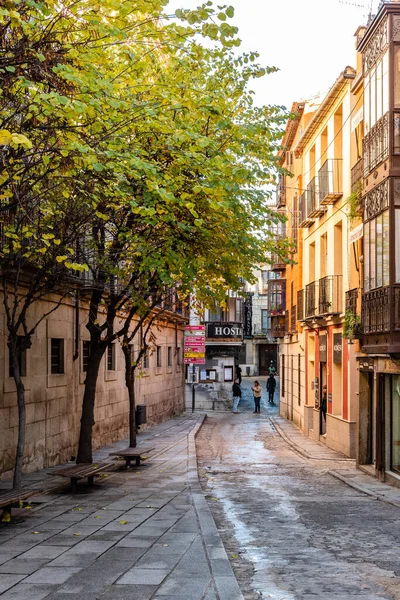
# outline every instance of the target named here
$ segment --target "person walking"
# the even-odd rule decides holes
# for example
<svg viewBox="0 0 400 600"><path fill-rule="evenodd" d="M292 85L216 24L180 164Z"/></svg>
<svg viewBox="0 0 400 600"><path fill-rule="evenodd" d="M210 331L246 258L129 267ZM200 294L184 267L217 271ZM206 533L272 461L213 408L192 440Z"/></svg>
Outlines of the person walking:
<svg viewBox="0 0 400 600"><path fill-rule="evenodd" d="M260 403L262 394L262 390L260 385L257 379L254 383L254 387L251 388L253 392L255 407L254 413L260 413Z"/></svg>
<svg viewBox="0 0 400 600"><path fill-rule="evenodd" d="M236 378L232 387L233 399L233 412L234 414L238 414L238 406L242 396L242 392L238 381Z"/></svg>
<svg viewBox="0 0 400 600"><path fill-rule="evenodd" d="M266 387L268 394L268 402L272 404L274 404L274 395L276 387L276 381L274 375L271 373L267 381Z"/></svg>

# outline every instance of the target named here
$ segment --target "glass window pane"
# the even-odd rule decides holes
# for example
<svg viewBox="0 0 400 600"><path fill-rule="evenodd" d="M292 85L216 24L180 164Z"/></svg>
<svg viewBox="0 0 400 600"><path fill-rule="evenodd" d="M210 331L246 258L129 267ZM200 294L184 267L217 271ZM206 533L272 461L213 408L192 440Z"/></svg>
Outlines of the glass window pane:
<svg viewBox="0 0 400 600"><path fill-rule="evenodd" d="M377 217L376 222L376 287L382 287L382 275L383 259L382 261L383 255L383 233L382 228L383 218L382 214Z"/></svg>
<svg viewBox="0 0 400 600"><path fill-rule="evenodd" d="M382 60L383 72L383 96L382 100L383 106L383 114L386 114L389 110L389 84L388 69L389 61L388 56L388 52L386 52Z"/></svg>
<svg viewBox="0 0 400 600"><path fill-rule="evenodd" d="M394 113L393 116L393 152L397 154L400 153L400 113Z"/></svg>
<svg viewBox="0 0 400 600"><path fill-rule="evenodd" d="M370 94L370 80L369 73L364 79L364 117L365 129L365 133L368 133L370 129L370 108L369 104Z"/></svg>
<svg viewBox="0 0 400 600"><path fill-rule="evenodd" d="M370 112L371 110L370 119L370 124L372 128L375 123L376 123L376 69L373 69L372 74L371 72L370 89Z"/></svg>
<svg viewBox="0 0 400 600"><path fill-rule="evenodd" d="M382 61L380 61L377 66L376 75L376 117L378 121L383 115L382 110Z"/></svg>
<svg viewBox="0 0 400 600"><path fill-rule="evenodd" d="M370 245L369 243L370 251L370 289L374 289L376 286L376 227L376 221L375 219L370 222Z"/></svg>
<svg viewBox="0 0 400 600"><path fill-rule="evenodd" d="M390 263L389 246L389 211L387 210L382 214L383 220L383 286L389 286L389 267Z"/></svg>
<svg viewBox="0 0 400 600"><path fill-rule="evenodd" d="M400 209L396 209L395 212L395 251L396 255L395 276L395 282L400 284Z"/></svg>
<svg viewBox="0 0 400 600"><path fill-rule="evenodd" d="M369 279L370 275L369 271L369 267L370 263L369 259L370 239L369 241L370 226L369 222L364 225L364 291L368 292L370 288Z"/></svg>
<svg viewBox="0 0 400 600"><path fill-rule="evenodd" d="M400 46L396 45L394 49L394 103L394 107L400 108Z"/></svg>
<svg viewBox="0 0 400 600"><path fill-rule="evenodd" d="M400 472L400 376L392 376L392 411L391 434L391 443L392 447L391 458L391 467L393 471Z"/></svg>

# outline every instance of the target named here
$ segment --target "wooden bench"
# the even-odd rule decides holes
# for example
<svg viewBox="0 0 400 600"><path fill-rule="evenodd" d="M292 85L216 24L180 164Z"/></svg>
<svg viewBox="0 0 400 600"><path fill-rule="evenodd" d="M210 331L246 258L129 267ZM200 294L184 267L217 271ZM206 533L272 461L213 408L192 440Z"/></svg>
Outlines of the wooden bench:
<svg viewBox="0 0 400 600"><path fill-rule="evenodd" d="M140 466L140 461L145 459L144 455L154 450L154 447L150 447L146 448L126 448L121 450L115 451L110 453L110 456L118 456L124 458L126 465L127 470L130 467L132 459L135 459L136 466Z"/></svg>
<svg viewBox="0 0 400 600"><path fill-rule="evenodd" d="M0 491L0 508L3 509L1 521L5 523L10 521L11 517L11 510L13 504L21 502L26 499L33 495L41 494L41 490L19 489L13 489L15 490Z"/></svg>
<svg viewBox="0 0 400 600"><path fill-rule="evenodd" d="M47 473L50 475L69 478L71 482L71 489L72 493L77 493L77 484L78 480L86 478L88 479L88 484L93 486L94 476L114 466L112 463L81 463L67 467L63 467Z"/></svg>

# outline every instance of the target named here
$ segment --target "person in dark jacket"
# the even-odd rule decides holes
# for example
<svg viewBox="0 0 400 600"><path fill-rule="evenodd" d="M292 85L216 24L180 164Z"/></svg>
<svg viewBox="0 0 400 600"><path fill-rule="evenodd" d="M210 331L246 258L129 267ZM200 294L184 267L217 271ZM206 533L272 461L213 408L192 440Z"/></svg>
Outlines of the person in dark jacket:
<svg viewBox="0 0 400 600"><path fill-rule="evenodd" d="M233 399L233 412L234 414L238 414L238 406L241 399L242 393L238 380L236 379L232 387Z"/></svg>
<svg viewBox="0 0 400 600"><path fill-rule="evenodd" d="M325 423L326 422L327 404L327 387L328 386L324 385L322 391L322 395L320 409L324 418Z"/></svg>
<svg viewBox="0 0 400 600"><path fill-rule="evenodd" d="M274 395L276 387L276 381L274 375L271 373L267 381L266 387L268 394L268 402L272 404L274 404Z"/></svg>

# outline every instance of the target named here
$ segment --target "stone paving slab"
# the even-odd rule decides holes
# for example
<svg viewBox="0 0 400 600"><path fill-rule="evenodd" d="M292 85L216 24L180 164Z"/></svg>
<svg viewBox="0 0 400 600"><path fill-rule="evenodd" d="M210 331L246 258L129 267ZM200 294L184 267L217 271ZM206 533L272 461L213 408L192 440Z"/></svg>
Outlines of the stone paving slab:
<svg viewBox="0 0 400 600"><path fill-rule="evenodd" d="M34 489L41 487L46 491L33 497L31 510L15 509L17 521L0 527L0 600L75 600L112 600L153 600L157 598L181 600L243 600L218 532L200 488L197 472L195 437L205 416L197 414L176 418L140 434L140 444L150 444L156 448L142 466L126 471L113 471L92 487L81 485L78 494L72 495L65 487L65 481L46 476L48 470L24 476L23 484ZM107 459L109 452L126 447L126 439L93 453L95 462Z"/></svg>
<svg viewBox="0 0 400 600"><path fill-rule="evenodd" d="M379 481L372 476L356 468L354 459L350 459L305 436L303 432L292 422L280 417L273 417L272 421L280 435L293 447L300 453L304 454L307 458L312 459L335 463L335 468L328 471L332 476L340 480L356 490L374 497L379 500L387 502L395 506L400 507L400 488L392 486L386 483Z"/></svg>

